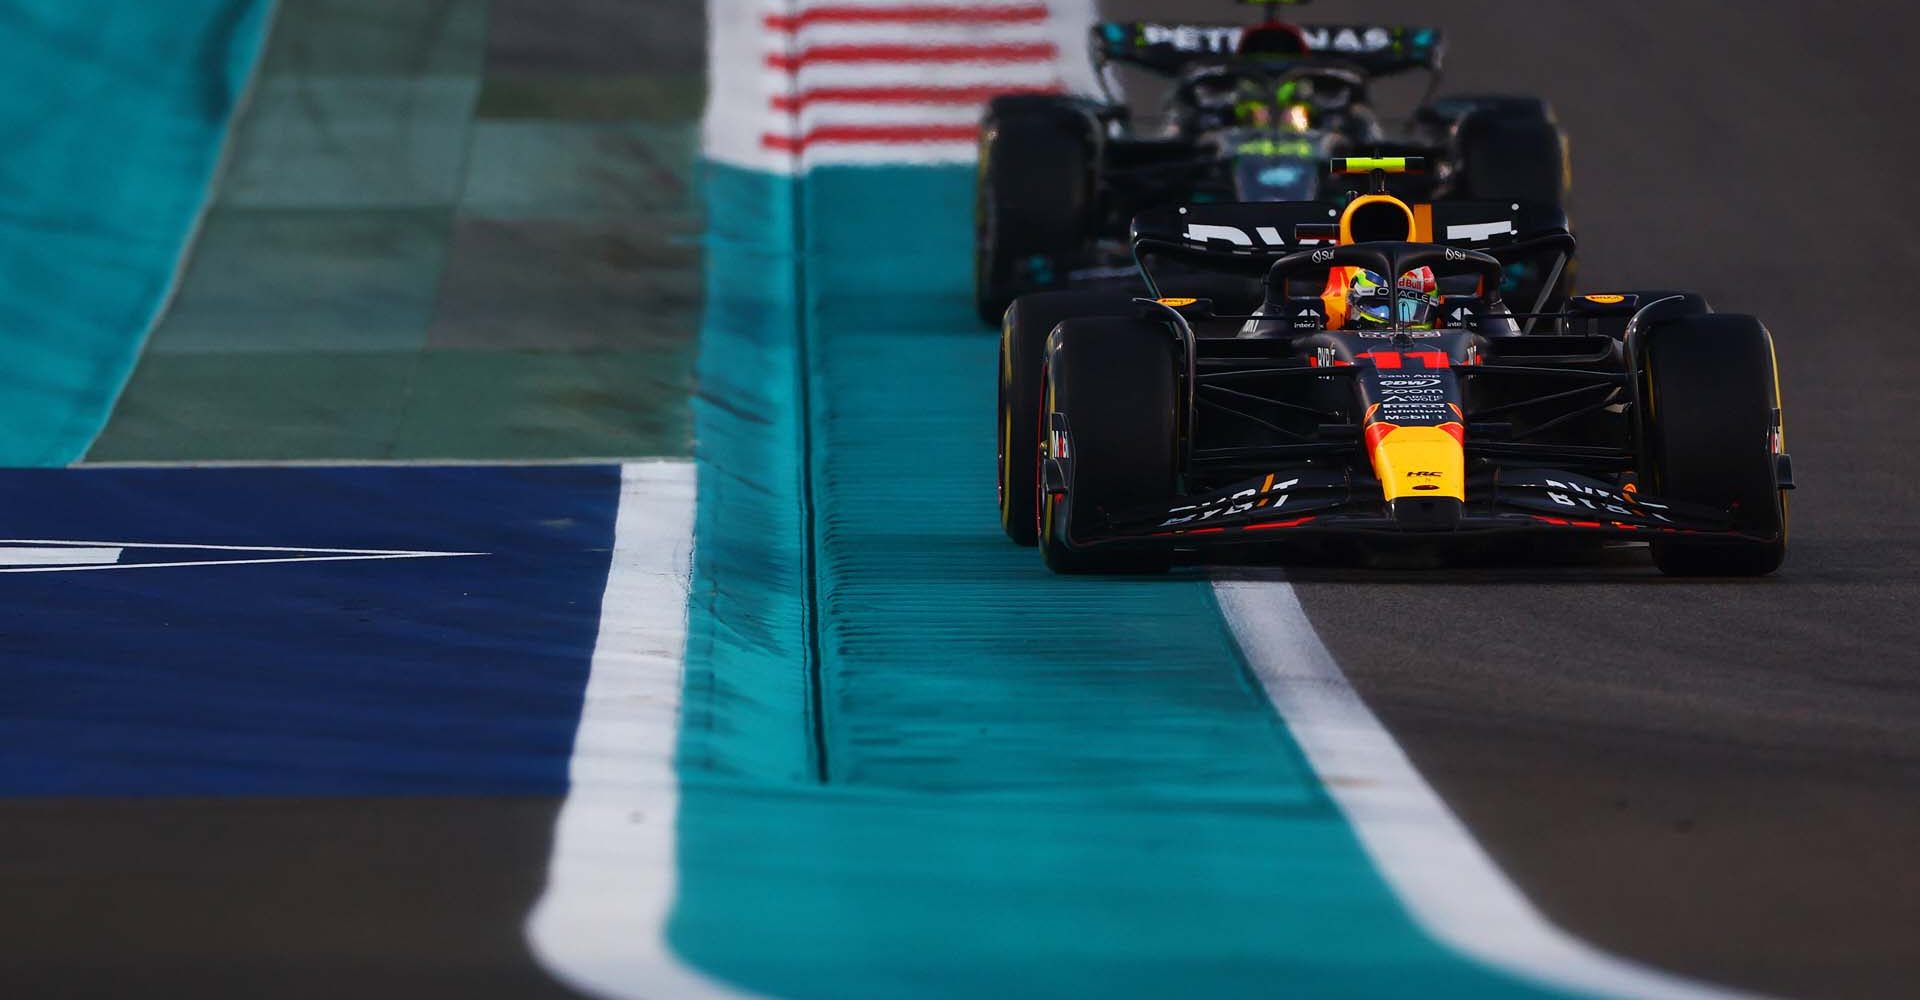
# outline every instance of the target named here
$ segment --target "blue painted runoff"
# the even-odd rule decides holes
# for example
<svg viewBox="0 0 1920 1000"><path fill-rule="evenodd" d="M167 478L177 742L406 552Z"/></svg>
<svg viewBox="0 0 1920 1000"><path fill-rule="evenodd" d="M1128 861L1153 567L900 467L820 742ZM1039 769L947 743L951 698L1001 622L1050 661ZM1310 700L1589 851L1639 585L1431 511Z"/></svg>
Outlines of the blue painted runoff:
<svg viewBox="0 0 1920 1000"><path fill-rule="evenodd" d="M619 469L609 466L0 470L0 512L11 540L485 552L473 557L0 573L0 662L5 665L0 711L0 796L212 796L558 794L567 788L568 764L598 629L620 487ZM237 554L160 550L174 559L239 558ZM154 561L155 552L128 550L121 561Z"/></svg>

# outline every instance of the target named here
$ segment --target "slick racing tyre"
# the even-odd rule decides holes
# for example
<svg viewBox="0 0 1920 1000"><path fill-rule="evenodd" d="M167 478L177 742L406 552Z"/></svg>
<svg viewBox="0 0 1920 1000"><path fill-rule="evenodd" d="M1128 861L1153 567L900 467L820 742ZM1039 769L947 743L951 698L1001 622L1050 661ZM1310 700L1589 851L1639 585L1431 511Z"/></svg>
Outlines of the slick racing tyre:
<svg viewBox="0 0 1920 1000"><path fill-rule="evenodd" d="M1179 400L1175 341L1163 323L1130 318L1065 321L1050 335L1045 365L1046 409L1051 418L1063 418L1065 434L1045 433L1040 450L1042 462L1058 456L1069 471L1064 495L1054 496L1042 483L1037 502L1041 512L1040 543L1046 566L1058 573L1164 573L1171 564L1171 548L1075 549L1071 538L1095 538L1108 531L1112 518L1135 514L1166 502L1175 493Z"/></svg>
<svg viewBox="0 0 1920 1000"><path fill-rule="evenodd" d="M1467 199L1526 203L1564 209L1570 181L1570 167L1565 137L1546 102L1533 98L1473 98L1476 107L1461 118L1454 130L1455 163L1462 176L1456 190ZM1517 309L1531 310L1546 288L1546 263L1533 262L1527 272L1513 275L1505 292L1508 303ZM1546 312L1558 309L1573 286L1577 262L1569 260L1543 302Z"/></svg>
<svg viewBox="0 0 1920 1000"><path fill-rule="evenodd" d="M1457 162L1463 176L1463 195L1473 200L1514 200L1563 208L1570 174L1565 138L1546 102L1531 98L1474 98L1475 107L1461 118L1454 130Z"/></svg>
<svg viewBox="0 0 1920 1000"><path fill-rule="evenodd" d="M1010 539L1024 547L1036 544L1036 457L1041 427L1041 377L1048 336L1063 320L1132 314L1131 296L1104 292L1062 291L1036 293L1020 297L1004 312L1000 344L996 424L996 479L1001 526Z"/></svg>
<svg viewBox="0 0 1920 1000"><path fill-rule="evenodd" d="M1666 538L1651 542L1655 565L1665 574L1679 576L1760 576L1773 572L1784 560L1787 543L1787 507L1779 476L1780 413L1775 359L1770 333L1755 317L1731 314L1711 314L1660 324L1642 331L1637 347L1647 411L1642 417L1648 466L1642 473L1643 487L1652 495L1734 511L1736 529L1755 540L1732 542Z"/></svg>
<svg viewBox="0 0 1920 1000"><path fill-rule="evenodd" d="M1077 254L1091 230L1094 198L1094 141L1087 118L1072 108L1032 101L1010 104L1000 102L988 114L981 128L975 211L975 292L977 311L984 323L996 326L1015 295L1064 282L1063 269Z"/></svg>

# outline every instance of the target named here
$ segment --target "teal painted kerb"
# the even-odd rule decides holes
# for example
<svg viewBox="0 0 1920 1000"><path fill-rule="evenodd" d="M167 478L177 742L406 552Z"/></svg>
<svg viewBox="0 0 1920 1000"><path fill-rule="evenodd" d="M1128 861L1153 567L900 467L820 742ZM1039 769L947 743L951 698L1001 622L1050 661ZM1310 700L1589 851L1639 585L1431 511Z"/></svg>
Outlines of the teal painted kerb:
<svg viewBox="0 0 1920 1000"><path fill-rule="evenodd" d="M79 457L103 425L166 295L215 171L230 121L261 48L271 0L173 0L133 3L122 0L14 0L0 9L0 132L8 146L0 156L0 405L0 465L63 465Z"/></svg>
<svg viewBox="0 0 1920 1000"><path fill-rule="evenodd" d="M804 781L811 772L804 607L805 570L798 354L799 319L796 226L788 180L712 165L701 179L709 214L704 258L707 290L694 408L699 472L695 559L679 757L681 769L709 781L734 779L775 784Z"/></svg>
<svg viewBox="0 0 1920 1000"><path fill-rule="evenodd" d="M709 279L697 427L701 490L680 768L679 893L667 935L676 953L707 972L762 992L791 997L1170 996L1478 997L1528 995L1528 988L1449 952L1418 929L1376 872L1243 664L1202 575L1146 580L1056 578L999 534L991 499L995 338L970 319L966 169L829 169L792 182L714 167L709 175Z"/></svg>

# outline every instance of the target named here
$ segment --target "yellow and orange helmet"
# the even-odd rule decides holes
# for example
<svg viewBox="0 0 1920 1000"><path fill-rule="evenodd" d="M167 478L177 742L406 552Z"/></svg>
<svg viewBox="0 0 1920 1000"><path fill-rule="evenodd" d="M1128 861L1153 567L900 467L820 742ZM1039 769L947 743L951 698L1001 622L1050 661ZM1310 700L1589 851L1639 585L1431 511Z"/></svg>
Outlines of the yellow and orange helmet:
<svg viewBox="0 0 1920 1000"><path fill-rule="evenodd" d="M1440 305L1436 276L1431 268L1423 266L1404 273L1399 277L1398 314L1394 313L1394 291L1381 275L1363 268L1337 267L1330 269L1326 288L1322 295L1331 329L1360 327L1432 330Z"/></svg>

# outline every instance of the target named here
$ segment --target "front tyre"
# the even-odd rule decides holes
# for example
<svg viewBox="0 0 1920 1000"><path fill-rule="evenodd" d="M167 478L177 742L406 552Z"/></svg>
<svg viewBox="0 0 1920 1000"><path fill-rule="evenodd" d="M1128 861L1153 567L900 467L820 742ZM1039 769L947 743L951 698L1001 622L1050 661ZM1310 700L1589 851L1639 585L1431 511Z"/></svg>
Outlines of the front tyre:
<svg viewBox="0 0 1920 1000"><path fill-rule="evenodd" d="M1776 362L1770 333L1755 317L1732 314L1709 314L1656 325L1644 331L1637 352L1647 410L1642 419L1646 455L1645 486L1654 495L1733 511L1736 530L1750 538L1736 542L1663 539L1652 542L1654 563L1665 575L1759 577L1773 572L1783 563L1787 545L1787 504L1779 478L1778 458L1782 436Z"/></svg>
<svg viewBox="0 0 1920 1000"><path fill-rule="evenodd" d="M1042 434L1040 459L1061 458L1070 472L1062 496L1039 488L1040 543L1046 566L1058 573L1160 573L1171 567L1171 547L1156 545L1138 548L1075 547L1074 539L1092 540L1110 533L1114 519L1152 510L1174 496L1180 411L1176 343L1164 323L1131 318L1063 321L1050 335L1045 364L1045 411L1064 420L1065 435Z"/></svg>
<svg viewBox="0 0 1920 1000"><path fill-rule="evenodd" d="M1087 291L1040 292L1020 297L1004 313L1000 342L996 426L996 478L1000 523L1008 537L1021 546L1037 544L1036 493L1036 457L1042 425L1042 372L1048 335L1064 320L1108 316L1126 316L1135 311L1130 295Z"/></svg>

